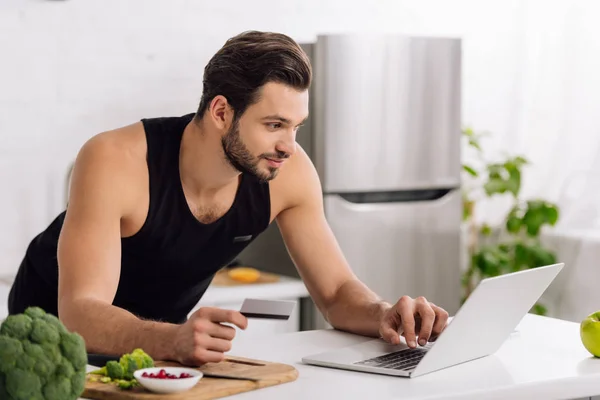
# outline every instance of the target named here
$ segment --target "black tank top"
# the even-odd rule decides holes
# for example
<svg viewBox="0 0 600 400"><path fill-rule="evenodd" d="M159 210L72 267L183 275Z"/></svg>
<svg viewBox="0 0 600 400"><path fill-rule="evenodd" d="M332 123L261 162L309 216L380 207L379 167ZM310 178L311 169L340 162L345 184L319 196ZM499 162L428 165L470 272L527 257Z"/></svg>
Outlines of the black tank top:
<svg viewBox="0 0 600 400"><path fill-rule="evenodd" d="M177 323L185 321L189 312L199 301L217 271L230 262L270 224L270 200L269 185L248 174L242 174L234 201L230 209L220 218L214 222L207 224L198 221L189 208L184 195L179 172L179 153L183 130L195 115L189 114L181 117L167 117L142 120L146 132L150 195L148 215L142 227L134 236L121 238L122 253L120 279L113 305L123 308L142 318ZM37 304L48 311L56 308L58 268L56 257L57 241L64 218L64 211L48 228L32 241L20 269L32 269L28 271L19 271L11 295L18 297L17 288L22 287L28 290L47 290L55 304Z"/></svg>

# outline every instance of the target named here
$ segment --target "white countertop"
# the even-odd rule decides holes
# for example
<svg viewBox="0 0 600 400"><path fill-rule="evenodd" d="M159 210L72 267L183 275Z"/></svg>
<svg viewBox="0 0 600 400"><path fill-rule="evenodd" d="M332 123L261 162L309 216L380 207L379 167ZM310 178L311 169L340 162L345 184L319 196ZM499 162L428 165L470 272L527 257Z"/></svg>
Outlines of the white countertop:
<svg viewBox="0 0 600 400"><path fill-rule="evenodd" d="M584 349L579 337L579 325L575 323L528 314L517 328L517 333L511 335L496 354L477 360L411 379L332 369L301 364L302 356L358 343L370 339L333 330L311 331L279 335L259 340L241 337L235 339L231 354L240 356L292 364L300 371L297 381L234 396L238 400L261 399L352 399L356 398L403 399L552 399L575 398L600 394L600 359L594 358ZM485 327L473 327L481 330L485 335Z"/></svg>
<svg viewBox="0 0 600 400"><path fill-rule="evenodd" d="M499 350L493 355L411 379L348 371L305 365L300 361L303 356L358 343L371 339L333 330L323 330L283 334L259 339L241 336L235 339L230 354L240 356L294 365L300 373L296 381L231 396L237 400L302 399L424 399L518 399L570 399L600 395L600 359L592 357L584 348L579 338L579 326L575 323L528 314L517 327L517 333L510 336Z"/></svg>

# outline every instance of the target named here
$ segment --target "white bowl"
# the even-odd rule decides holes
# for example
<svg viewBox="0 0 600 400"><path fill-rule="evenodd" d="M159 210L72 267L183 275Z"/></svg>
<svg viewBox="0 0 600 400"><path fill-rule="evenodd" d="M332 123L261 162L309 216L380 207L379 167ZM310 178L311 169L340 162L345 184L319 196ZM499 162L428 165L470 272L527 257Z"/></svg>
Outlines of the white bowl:
<svg viewBox="0 0 600 400"><path fill-rule="evenodd" d="M154 367L136 370L134 373L134 378L145 388L153 392L166 394L167 393L173 393L185 391L190 389L196 385L203 375L200 371L191 368L177 367ZM179 376L182 372L192 375L190 378L164 379L145 377L141 376L144 372L156 374L162 369L167 373Z"/></svg>

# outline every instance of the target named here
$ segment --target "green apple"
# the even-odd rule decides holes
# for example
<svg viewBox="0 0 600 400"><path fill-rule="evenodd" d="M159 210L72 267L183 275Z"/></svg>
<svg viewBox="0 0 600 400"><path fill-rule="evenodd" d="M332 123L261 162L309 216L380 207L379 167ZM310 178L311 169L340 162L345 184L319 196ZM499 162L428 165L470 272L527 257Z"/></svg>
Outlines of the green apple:
<svg viewBox="0 0 600 400"><path fill-rule="evenodd" d="M582 342L585 348L592 354L596 357L600 357L600 311L591 314L582 321L580 327L580 334Z"/></svg>

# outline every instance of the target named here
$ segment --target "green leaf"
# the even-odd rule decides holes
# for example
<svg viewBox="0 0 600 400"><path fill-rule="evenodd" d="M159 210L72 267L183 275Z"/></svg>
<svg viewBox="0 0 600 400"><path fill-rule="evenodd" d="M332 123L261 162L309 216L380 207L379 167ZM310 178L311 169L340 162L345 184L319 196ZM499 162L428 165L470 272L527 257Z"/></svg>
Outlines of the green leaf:
<svg viewBox="0 0 600 400"><path fill-rule="evenodd" d="M470 146L474 148L480 152L482 152L483 151L480 145L478 140L474 138L470 138L468 142Z"/></svg>
<svg viewBox="0 0 600 400"><path fill-rule="evenodd" d="M539 245L534 245L530 247L532 259L532 265L529 267L532 268L548 265L556 263L556 257L553 252Z"/></svg>
<svg viewBox="0 0 600 400"><path fill-rule="evenodd" d="M511 245L510 245L507 243L502 243L498 245L498 249L506 253L510 253L511 251Z"/></svg>
<svg viewBox="0 0 600 400"><path fill-rule="evenodd" d="M553 205L550 205L546 206L545 211L546 220L550 225L554 226L558 220L559 216L559 214L558 207Z"/></svg>
<svg viewBox="0 0 600 400"><path fill-rule="evenodd" d="M546 220L544 209L535 201L528 202L528 208L523 217L522 221L526 228L527 234L531 236L537 236L542 226Z"/></svg>
<svg viewBox="0 0 600 400"><path fill-rule="evenodd" d="M463 199L463 221L464 221L468 220L471 216L474 205L474 201L466 199Z"/></svg>
<svg viewBox="0 0 600 400"><path fill-rule="evenodd" d="M463 134L468 137L472 137L474 136L474 132L472 128L468 127L467 127L462 130Z"/></svg>
<svg viewBox="0 0 600 400"><path fill-rule="evenodd" d="M529 164L529 161L525 158L521 156L518 156L514 158L514 161L517 166L520 167L526 164Z"/></svg>
<svg viewBox="0 0 600 400"><path fill-rule="evenodd" d="M521 243L515 243L514 262L514 271L530 268L530 253L529 249L525 244Z"/></svg>
<svg viewBox="0 0 600 400"><path fill-rule="evenodd" d="M521 219L513 215L513 216L508 217L507 221L506 222L506 228L508 232L515 234L519 232L521 228Z"/></svg>
<svg viewBox="0 0 600 400"><path fill-rule="evenodd" d="M490 236L492 232L492 228L487 224L483 224L481 228L481 233L485 236Z"/></svg>
<svg viewBox="0 0 600 400"><path fill-rule="evenodd" d="M517 197L519 193L521 185L521 173L519 169L513 164L507 164L506 169L509 173L509 178L507 182L507 190L513 193L514 197Z"/></svg>
<svg viewBox="0 0 600 400"><path fill-rule="evenodd" d="M470 174L470 175L474 177L478 177L478 172L473 168L467 165L463 165L463 170Z"/></svg>
<svg viewBox="0 0 600 400"><path fill-rule="evenodd" d="M499 261L493 253L483 248L480 252L475 255L475 264L483 276L497 276L500 272Z"/></svg>
<svg viewBox="0 0 600 400"><path fill-rule="evenodd" d="M490 179L489 181L484 184L484 189L487 195L490 196L494 194L501 194L505 193L507 189L506 187L506 183L504 180L500 179Z"/></svg>
<svg viewBox="0 0 600 400"><path fill-rule="evenodd" d="M488 171L489 179L502 179L502 177L504 170L504 166L499 164L491 164L489 165L488 166Z"/></svg>
<svg viewBox="0 0 600 400"><path fill-rule="evenodd" d="M532 307L533 308L529 311L535 314L544 316L547 315L547 309L544 305L537 303Z"/></svg>

